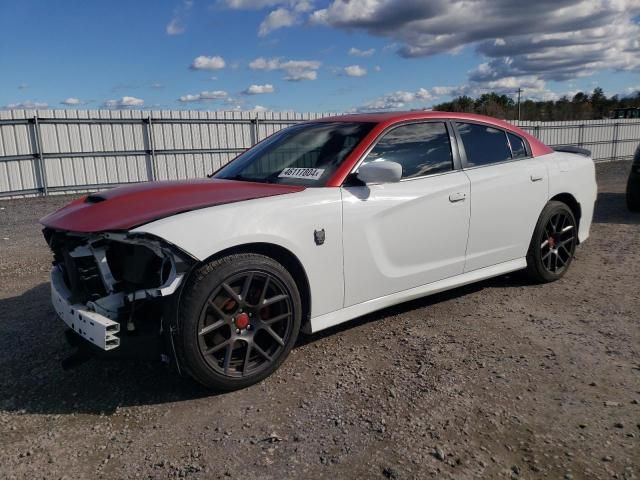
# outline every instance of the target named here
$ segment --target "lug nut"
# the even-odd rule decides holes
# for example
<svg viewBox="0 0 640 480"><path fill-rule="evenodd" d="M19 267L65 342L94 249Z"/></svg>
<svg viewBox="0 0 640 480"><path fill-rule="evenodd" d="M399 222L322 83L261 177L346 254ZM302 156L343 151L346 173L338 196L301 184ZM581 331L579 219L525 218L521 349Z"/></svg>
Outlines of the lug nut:
<svg viewBox="0 0 640 480"><path fill-rule="evenodd" d="M239 334L241 333L241 330L240 329L236 329L236 333Z"/></svg>

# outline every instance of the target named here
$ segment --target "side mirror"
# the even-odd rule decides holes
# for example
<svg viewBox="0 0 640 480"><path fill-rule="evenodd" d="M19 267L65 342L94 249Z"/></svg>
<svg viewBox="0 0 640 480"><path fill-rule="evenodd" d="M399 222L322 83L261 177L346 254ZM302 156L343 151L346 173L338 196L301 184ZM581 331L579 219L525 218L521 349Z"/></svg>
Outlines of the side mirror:
<svg viewBox="0 0 640 480"><path fill-rule="evenodd" d="M402 166L398 163L392 161L380 160L362 164L359 168L357 174L357 178L366 184L389 183L399 182L402 177Z"/></svg>

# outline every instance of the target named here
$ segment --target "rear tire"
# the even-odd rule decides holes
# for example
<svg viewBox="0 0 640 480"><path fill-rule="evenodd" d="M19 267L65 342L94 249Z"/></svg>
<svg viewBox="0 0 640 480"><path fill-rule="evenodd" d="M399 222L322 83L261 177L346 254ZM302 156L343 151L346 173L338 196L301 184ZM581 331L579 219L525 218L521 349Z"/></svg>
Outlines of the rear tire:
<svg viewBox="0 0 640 480"><path fill-rule="evenodd" d="M566 273L573 259L577 242L577 223L572 211L566 204L558 201L550 201L544 208L540 216L534 231L527 256L527 273L535 282L546 283L558 280Z"/></svg>
<svg viewBox="0 0 640 480"><path fill-rule="evenodd" d="M193 378L208 388L220 391L229 391L243 388L261 381L275 371L287 357L295 343L300 329L302 310L300 295L294 280L288 271L280 264L269 257L251 253L230 255L213 261L203 266L194 273L185 288L179 308L176 346L179 359Z"/></svg>

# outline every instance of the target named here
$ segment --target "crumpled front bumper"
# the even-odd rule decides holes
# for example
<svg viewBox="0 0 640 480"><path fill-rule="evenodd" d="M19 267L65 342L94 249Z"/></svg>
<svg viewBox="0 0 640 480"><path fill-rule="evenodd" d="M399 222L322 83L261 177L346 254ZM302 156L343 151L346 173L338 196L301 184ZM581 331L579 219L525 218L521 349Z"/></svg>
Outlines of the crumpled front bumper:
<svg viewBox="0 0 640 480"><path fill-rule="evenodd" d="M53 306L58 315L65 323L70 328L76 333L89 342L103 350L107 351L117 348L120 344L120 339L117 335L120 331L120 324L105 316L88 309L86 305L72 303L67 300L72 297L64 282L62 273L58 268L54 268L51 273L51 296Z"/></svg>

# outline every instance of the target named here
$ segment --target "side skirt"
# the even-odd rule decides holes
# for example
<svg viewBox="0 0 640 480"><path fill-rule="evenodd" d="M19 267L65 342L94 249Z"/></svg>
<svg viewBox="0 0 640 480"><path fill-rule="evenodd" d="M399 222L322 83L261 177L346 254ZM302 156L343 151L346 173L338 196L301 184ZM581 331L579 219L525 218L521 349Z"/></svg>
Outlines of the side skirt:
<svg viewBox="0 0 640 480"><path fill-rule="evenodd" d="M488 267L468 272L424 285L378 298L354 305L310 319L310 333L314 333L378 310L401 303L432 294L469 284L486 279L526 268L526 258L520 258Z"/></svg>

